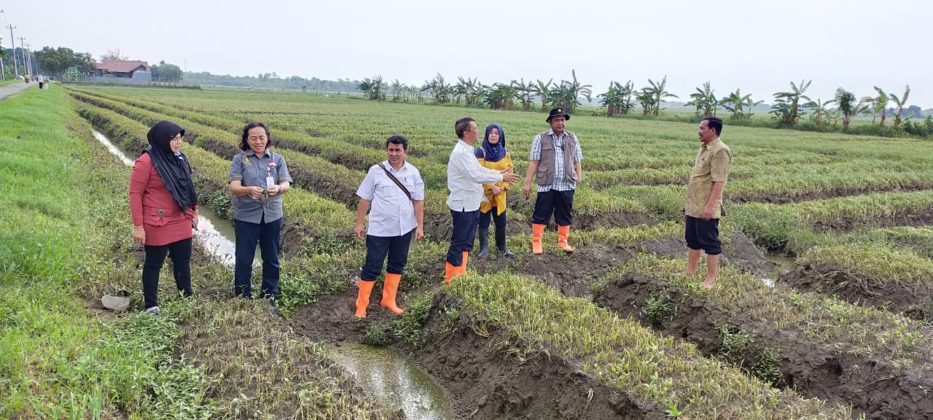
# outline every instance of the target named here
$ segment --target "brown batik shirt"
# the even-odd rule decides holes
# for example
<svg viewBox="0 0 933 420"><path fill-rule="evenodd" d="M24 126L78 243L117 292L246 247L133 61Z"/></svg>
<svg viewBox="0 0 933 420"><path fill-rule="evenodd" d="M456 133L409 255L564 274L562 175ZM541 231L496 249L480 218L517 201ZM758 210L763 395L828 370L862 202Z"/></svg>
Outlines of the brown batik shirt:
<svg viewBox="0 0 933 420"><path fill-rule="evenodd" d="M730 149L718 138L701 146L696 158L687 189L687 195L685 203L685 215L696 218L702 218L704 209L712 191L714 181L726 183L732 159ZM722 215L722 196L713 208L713 218L718 220Z"/></svg>

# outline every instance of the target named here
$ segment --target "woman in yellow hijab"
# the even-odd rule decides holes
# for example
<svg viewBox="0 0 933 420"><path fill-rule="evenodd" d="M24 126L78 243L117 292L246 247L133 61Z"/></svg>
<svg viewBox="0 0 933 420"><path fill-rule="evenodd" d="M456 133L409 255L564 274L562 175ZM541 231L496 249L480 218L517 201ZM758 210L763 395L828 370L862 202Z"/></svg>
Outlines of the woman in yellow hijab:
<svg viewBox="0 0 933 420"><path fill-rule="evenodd" d="M506 212L507 192L511 184L503 180L497 183L484 185L485 200L480 205L480 217L477 231L480 243L479 257L484 258L490 254L488 245L490 218L494 219L495 227L495 238L497 248L503 256L510 258L515 255L507 248L505 237L506 233ZM498 171L512 168L512 160L510 154L506 149L505 135L501 126L497 124L491 124L486 127L482 147L475 152L481 166Z"/></svg>

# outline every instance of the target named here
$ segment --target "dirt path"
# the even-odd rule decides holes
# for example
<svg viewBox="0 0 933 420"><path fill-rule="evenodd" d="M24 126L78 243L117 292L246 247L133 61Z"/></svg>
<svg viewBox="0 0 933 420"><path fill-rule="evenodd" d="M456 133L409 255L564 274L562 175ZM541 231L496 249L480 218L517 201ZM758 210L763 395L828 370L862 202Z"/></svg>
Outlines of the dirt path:
<svg viewBox="0 0 933 420"><path fill-rule="evenodd" d="M0 100L6 99L7 97L12 96L30 87L35 86L39 86L35 83L28 84L24 83L13 83L13 84L0 87Z"/></svg>

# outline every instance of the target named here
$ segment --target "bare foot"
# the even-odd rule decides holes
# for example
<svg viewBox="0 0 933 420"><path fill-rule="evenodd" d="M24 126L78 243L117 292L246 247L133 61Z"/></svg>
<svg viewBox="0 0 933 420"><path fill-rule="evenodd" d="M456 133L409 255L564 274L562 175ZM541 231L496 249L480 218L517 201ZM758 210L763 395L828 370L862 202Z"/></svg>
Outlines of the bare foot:
<svg viewBox="0 0 933 420"><path fill-rule="evenodd" d="M715 285L715 278L711 279L707 278L701 284L701 286L707 289L712 289Z"/></svg>

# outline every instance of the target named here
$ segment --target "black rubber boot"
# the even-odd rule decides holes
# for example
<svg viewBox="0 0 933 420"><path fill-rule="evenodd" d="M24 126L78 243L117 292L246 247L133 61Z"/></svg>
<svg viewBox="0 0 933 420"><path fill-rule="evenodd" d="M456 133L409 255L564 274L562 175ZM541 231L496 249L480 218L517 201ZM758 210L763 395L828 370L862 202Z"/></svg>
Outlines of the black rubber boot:
<svg viewBox="0 0 933 420"><path fill-rule="evenodd" d="M478 228L478 233L480 245L480 251L478 255L481 258L487 258L489 255L489 232L488 228Z"/></svg>

